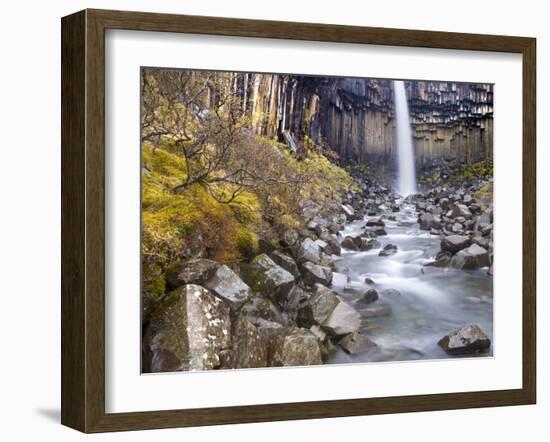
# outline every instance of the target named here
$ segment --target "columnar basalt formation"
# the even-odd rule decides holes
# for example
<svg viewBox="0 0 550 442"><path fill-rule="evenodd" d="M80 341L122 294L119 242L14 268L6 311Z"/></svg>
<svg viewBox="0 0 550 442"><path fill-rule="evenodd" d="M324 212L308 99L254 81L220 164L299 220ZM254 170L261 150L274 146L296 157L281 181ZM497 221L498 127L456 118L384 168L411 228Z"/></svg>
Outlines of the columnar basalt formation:
<svg viewBox="0 0 550 442"><path fill-rule="evenodd" d="M345 160L360 161L394 165L396 153L396 141L392 81L379 79L339 78L269 74L237 74L234 78L234 88L242 100L243 111L249 116L255 132L260 135L283 139L283 133L288 132L297 140L303 140L306 136L317 142L325 142ZM479 84L425 81L405 82L409 103L417 163L417 167L428 167L440 163L442 159L466 163L492 159L493 86L489 84Z"/></svg>

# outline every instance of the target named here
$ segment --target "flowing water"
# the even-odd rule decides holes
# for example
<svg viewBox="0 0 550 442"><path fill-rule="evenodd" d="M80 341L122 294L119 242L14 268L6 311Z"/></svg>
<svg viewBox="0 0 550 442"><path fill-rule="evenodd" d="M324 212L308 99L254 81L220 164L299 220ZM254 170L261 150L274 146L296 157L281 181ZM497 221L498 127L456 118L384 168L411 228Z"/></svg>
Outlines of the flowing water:
<svg viewBox="0 0 550 442"><path fill-rule="evenodd" d="M398 160L398 177L397 190L403 196L407 196L416 192L416 176L415 169L414 150L411 126L410 125L408 105L405 87L403 81L394 80L394 85L397 138Z"/></svg>
<svg viewBox="0 0 550 442"><path fill-rule="evenodd" d="M385 257L378 256L379 249L362 252L342 251L342 255L335 263L338 272L347 273L350 278L349 286L365 290L375 288L379 294L379 300L369 304L361 304L358 295L346 293L342 287L337 288L344 300L350 303L362 316L363 326L361 332L378 344L378 349L363 354L349 355L340 350L333 354L328 363L365 362L446 358L450 357L436 343L451 331L469 324L477 324L493 340L493 310L492 277L487 275L487 269L472 271L426 267L423 274L423 265L440 250L440 238L420 229L416 222L417 216L414 206L403 205L400 213L394 213L396 221L385 220L387 235L378 238L382 245L389 243L399 246L396 255ZM361 233L366 221L356 221L346 226L342 234L354 236ZM376 285L367 285L364 278L371 278ZM482 356L492 355L492 350ZM384 292L387 288L395 291Z"/></svg>

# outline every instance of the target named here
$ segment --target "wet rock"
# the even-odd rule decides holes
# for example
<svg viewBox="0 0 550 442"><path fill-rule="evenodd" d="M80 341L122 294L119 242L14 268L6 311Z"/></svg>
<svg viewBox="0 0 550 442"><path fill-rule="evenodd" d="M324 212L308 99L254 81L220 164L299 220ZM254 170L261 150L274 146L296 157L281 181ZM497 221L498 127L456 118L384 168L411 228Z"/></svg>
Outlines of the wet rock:
<svg viewBox="0 0 550 442"><path fill-rule="evenodd" d="M387 289L385 289L380 292L382 295L387 296L400 296L401 294L398 290L391 288Z"/></svg>
<svg viewBox="0 0 550 442"><path fill-rule="evenodd" d="M367 221L366 226L367 227L385 227L385 224L382 218L379 218L375 219L371 219Z"/></svg>
<svg viewBox="0 0 550 442"><path fill-rule="evenodd" d="M343 212L348 220L351 220L352 216L353 218L355 214L355 210L350 205L344 204L341 207L343 211Z"/></svg>
<svg viewBox="0 0 550 442"><path fill-rule="evenodd" d="M318 283L328 286L332 283L332 271L329 267L317 265L310 262L305 262L301 267L302 271L302 275L304 283L311 286Z"/></svg>
<svg viewBox="0 0 550 442"><path fill-rule="evenodd" d="M366 308L363 308L360 310L362 318L368 319L372 318L388 316L392 313L392 308L388 305L370 305Z"/></svg>
<svg viewBox="0 0 550 442"><path fill-rule="evenodd" d="M358 300L357 302L363 304L368 304L374 302L379 299L379 296L377 290L373 289L368 289L370 290L365 291Z"/></svg>
<svg viewBox="0 0 550 442"><path fill-rule="evenodd" d="M302 263L307 261L311 262L315 264L319 264L321 260L321 250L319 246L314 241L309 238L306 238L294 248L294 256L298 263Z"/></svg>
<svg viewBox="0 0 550 442"><path fill-rule="evenodd" d="M486 352L490 348L491 342L488 336L483 332L479 326L475 325L469 325L450 333L441 339L438 344L443 350L450 354L470 354L482 352Z"/></svg>
<svg viewBox="0 0 550 442"><path fill-rule="evenodd" d="M449 252L440 252L436 257L434 261L424 264L424 267L434 267L443 268L447 266L451 260L452 256Z"/></svg>
<svg viewBox="0 0 550 442"><path fill-rule="evenodd" d="M248 300L252 293L250 288L235 272L225 265L221 265L216 271L212 277L206 282L205 286L210 289L213 293L229 305L232 311L239 310L242 305Z"/></svg>
<svg viewBox="0 0 550 442"><path fill-rule="evenodd" d="M220 352L229 346L231 333L230 309L228 305L201 286L191 284L180 287L166 296L159 304L152 314L143 339L143 346L146 353L150 355L150 359L144 361L144 372L163 372L183 370L202 370L215 368L220 366Z"/></svg>
<svg viewBox="0 0 550 442"><path fill-rule="evenodd" d="M468 236L460 235L450 235L442 239L441 244L441 250L449 252L452 254L456 253L461 250L470 246L471 242L470 238Z"/></svg>
<svg viewBox="0 0 550 442"><path fill-rule="evenodd" d="M377 347L377 346L372 340L365 336L357 332L355 332L347 335L338 341L339 346L348 354L359 354L368 352Z"/></svg>
<svg viewBox="0 0 550 442"><path fill-rule="evenodd" d="M288 272L292 274L296 278L300 278L300 273L297 264L293 258L285 254L280 251L275 251L270 254L270 258L278 265Z"/></svg>
<svg viewBox="0 0 550 442"><path fill-rule="evenodd" d="M368 277L364 279L365 284L372 285L376 284L374 283L376 282L372 279Z"/></svg>
<svg viewBox="0 0 550 442"><path fill-rule="evenodd" d="M378 255L381 256L389 256L393 255L398 252L397 251L398 249L396 245L392 244L386 244L379 253Z"/></svg>
<svg viewBox="0 0 550 442"><path fill-rule="evenodd" d="M355 251L359 250L357 245L353 238L349 236L346 236L342 242L341 245L343 248L350 250Z"/></svg>
<svg viewBox="0 0 550 442"><path fill-rule="evenodd" d="M219 266L217 262L207 259L194 259L187 261L179 261L169 266L165 274L166 282L168 290L173 290L183 285L192 284L202 285L213 276Z"/></svg>
<svg viewBox="0 0 550 442"><path fill-rule="evenodd" d="M472 244L471 246L458 252L454 255L449 263L449 267L456 268L456 269L473 270L483 267L488 267L490 264L489 255L486 249L476 244Z"/></svg>
<svg viewBox="0 0 550 442"><path fill-rule="evenodd" d="M376 226L374 227L370 227L365 230L364 233L374 238L375 237L388 235L384 227L382 226Z"/></svg>

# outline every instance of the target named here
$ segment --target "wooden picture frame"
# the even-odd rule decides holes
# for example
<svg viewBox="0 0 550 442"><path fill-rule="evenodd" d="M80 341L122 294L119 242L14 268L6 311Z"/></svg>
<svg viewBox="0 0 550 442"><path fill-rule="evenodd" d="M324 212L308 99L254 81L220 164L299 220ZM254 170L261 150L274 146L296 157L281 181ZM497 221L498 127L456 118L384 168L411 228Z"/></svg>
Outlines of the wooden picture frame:
<svg viewBox="0 0 550 442"><path fill-rule="evenodd" d="M536 401L536 201L536 42L533 38L315 24L99 10L84 10L62 19L62 405L61 419L63 424L84 432L97 432L333 417L421 411L532 404ZM105 181L105 29L152 31L282 39L501 52L522 54L523 66L523 355L523 384L519 389L293 403L109 414L105 412Z"/></svg>

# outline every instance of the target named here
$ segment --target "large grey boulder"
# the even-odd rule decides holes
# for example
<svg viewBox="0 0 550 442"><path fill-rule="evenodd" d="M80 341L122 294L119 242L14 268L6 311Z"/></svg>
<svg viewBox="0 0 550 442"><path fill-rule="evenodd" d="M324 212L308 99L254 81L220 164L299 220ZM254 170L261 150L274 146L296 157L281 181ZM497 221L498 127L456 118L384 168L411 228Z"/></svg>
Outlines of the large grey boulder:
<svg viewBox="0 0 550 442"><path fill-rule="evenodd" d="M467 205L461 204L455 204L455 205L452 210L452 217L456 218L457 217L463 217L469 220L472 216L472 214Z"/></svg>
<svg viewBox="0 0 550 442"><path fill-rule="evenodd" d="M487 250L476 244L472 244L471 246L456 253L449 262L449 267L456 268L456 269L473 270L477 269L481 267L486 267L490 266L489 254Z"/></svg>
<svg viewBox="0 0 550 442"><path fill-rule="evenodd" d="M217 262L207 259L199 259L201 258L184 261L179 261L170 265L165 272L165 276L168 290L173 290L183 285L192 284L202 285L213 276L219 266Z"/></svg>
<svg viewBox="0 0 550 442"><path fill-rule="evenodd" d="M233 322L231 329L231 346L225 349L220 355L221 361L221 368L227 369L267 367L267 345L266 341L261 334L259 329L249 321L242 315L239 315Z"/></svg>
<svg viewBox="0 0 550 442"><path fill-rule="evenodd" d="M317 365L322 364L321 351L318 337L309 330L295 327L282 328L262 329L261 332L267 342L268 356L268 366L274 367L287 366L300 366Z"/></svg>
<svg viewBox="0 0 550 442"><path fill-rule="evenodd" d="M487 351L490 348L491 342L488 336L483 332L479 326L475 325L469 325L449 333L438 342L438 344L445 351L450 354L469 354Z"/></svg>
<svg viewBox="0 0 550 442"><path fill-rule="evenodd" d="M306 238L301 242L296 245L293 250L294 252L294 256L298 263L302 263L307 261L311 262L315 264L319 264L321 260L321 250L319 246L311 238Z"/></svg>
<svg viewBox="0 0 550 442"><path fill-rule="evenodd" d="M270 254L270 258L278 265L290 273L296 278L300 278L300 273L296 262L293 258L281 252L276 250Z"/></svg>
<svg viewBox="0 0 550 442"><path fill-rule="evenodd" d="M224 264L217 269L212 278L207 281L205 285L208 288L217 296L229 305L232 311L239 310L242 305L249 299L252 294L251 288L232 270Z"/></svg>
<svg viewBox="0 0 550 442"><path fill-rule="evenodd" d="M420 216L418 221L420 225L420 229L423 230L429 230L431 229L434 218L432 214L427 212L420 215Z"/></svg>
<svg viewBox="0 0 550 442"><path fill-rule="evenodd" d="M205 370L219 367L221 363L220 355L222 350L228 347L230 343L231 331L230 310L228 305L201 286L195 285L185 285L168 294L159 304L151 315L149 324L146 329L143 340L144 354L149 356L144 361L143 367L145 372L164 372L186 370Z"/></svg>
<svg viewBox="0 0 550 442"><path fill-rule="evenodd" d="M449 252L452 254L454 254L465 248L469 247L471 243L470 237L463 235L451 235L443 238L441 242L441 250Z"/></svg>
<svg viewBox="0 0 550 442"><path fill-rule="evenodd" d="M311 286L318 283L328 286L332 283L332 271L330 267L317 265L310 262L305 262L301 267L302 271L302 275L304 283Z"/></svg>
<svg viewBox="0 0 550 442"><path fill-rule="evenodd" d="M279 302L286 297L294 283L295 278L291 273L275 263L267 254L261 254L254 258L248 267L245 279L253 290L263 294L275 302Z"/></svg>
<svg viewBox="0 0 550 442"><path fill-rule="evenodd" d="M331 334L337 336L339 336L358 331L361 326L361 318L359 313L348 304L342 301L340 301L323 324L322 323L323 328Z"/></svg>

